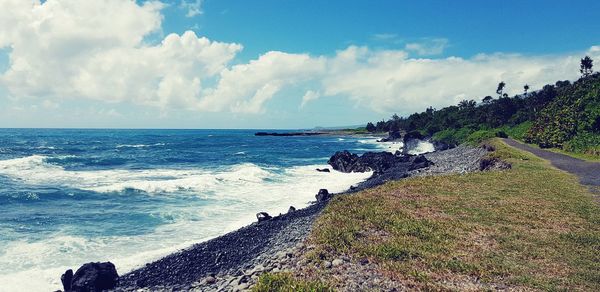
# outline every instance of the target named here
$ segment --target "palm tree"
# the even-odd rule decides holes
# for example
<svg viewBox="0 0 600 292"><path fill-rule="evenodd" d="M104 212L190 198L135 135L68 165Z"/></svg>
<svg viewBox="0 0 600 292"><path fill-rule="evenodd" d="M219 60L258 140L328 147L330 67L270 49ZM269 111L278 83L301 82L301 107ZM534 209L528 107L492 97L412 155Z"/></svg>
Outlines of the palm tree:
<svg viewBox="0 0 600 292"><path fill-rule="evenodd" d="M502 97L503 89L505 88L506 84L505 82L501 81L498 85L496 92L500 97Z"/></svg>
<svg viewBox="0 0 600 292"><path fill-rule="evenodd" d="M581 59L580 70L580 72L584 78L592 74L593 72L593 61L589 56L585 56L585 57Z"/></svg>

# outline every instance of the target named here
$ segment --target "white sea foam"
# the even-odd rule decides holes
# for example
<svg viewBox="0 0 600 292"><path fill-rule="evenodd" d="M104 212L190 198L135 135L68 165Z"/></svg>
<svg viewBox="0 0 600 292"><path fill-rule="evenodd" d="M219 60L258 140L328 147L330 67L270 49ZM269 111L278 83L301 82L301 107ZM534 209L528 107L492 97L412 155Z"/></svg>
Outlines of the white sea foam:
<svg viewBox="0 0 600 292"><path fill-rule="evenodd" d="M338 193L369 177L371 173L356 173L346 174L337 172L323 173L314 170L327 166L321 165L300 166L284 169L262 167L252 164L240 164L222 170L188 169L120 170L68 171L59 166L47 163L45 157L36 155L22 158L0 161L0 174L26 183L97 191L112 195L126 189L138 189L152 195L190 196L190 199L206 199L211 203L204 206L166 206L158 211L157 217L171 218L172 223L159 226L152 233L132 236L98 236L90 238L70 235L65 231L54 234L41 241L14 241L0 248L0 291L46 291L60 289L60 274L69 268L76 268L88 261L112 261L117 266L119 273L124 273L145 263L192 244L218 236L254 221L256 212L264 211L274 214L285 213L291 204L298 208L307 206L321 187Z"/></svg>
<svg viewBox="0 0 600 292"><path fill-rule="evenodd" d="M163 146L166 144L164 143L156 143L154 144L125 144L117 145L116 148L141 148L157 146Z"/></svg>

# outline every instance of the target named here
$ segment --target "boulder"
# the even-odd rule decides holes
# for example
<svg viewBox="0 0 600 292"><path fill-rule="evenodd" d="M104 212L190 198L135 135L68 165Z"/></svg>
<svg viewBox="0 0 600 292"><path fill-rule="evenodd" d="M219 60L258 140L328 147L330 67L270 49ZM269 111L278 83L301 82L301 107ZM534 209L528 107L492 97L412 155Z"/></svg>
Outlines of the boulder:
<svg viewBox="0 0 600 292"><path fill-rule="evenodd" d="M500 170L511 169L512 165L509 163L498 158L494 157L484 157L480 159L479 164L479 171L496 170Z"/></svg>
<svg viewBox="0 0 600 292"><path fill-rule="evenodd" d="M328 191L327 189L320 189L317 195L315 196L317 201L319 202L328 201L332 196Z"/></svg>
<svg viewBox="0 0 600 292"><path fill-rule="evenodd" d="M343 151L338 151L328 160L328 164L332 166L333 169L339 171L347 173L361 171L354 166L358 160L360 156L353 154L346 150ZM367 171L362 169L361 168L362 172Z"/></svg>
<svg viewBox="0 0 600 292"><path fill-rule="evenodd" d="M296 208L294 206L290 206L287 213L292 213L296 211Z"/></svg>
<svg viewBox="0 0 600 292"><path fill-rule="evenodd" d="M388 137L378 140L378 142L389 142L397 140L401 138L402 136L400 132L398 131L390 131L388 135Z"/></svg>
<svg viewBox="0 0 600 292"><path fill-rule="evenodd" d="M256 214L257 219L259 223L265 221L272 219L272 216L265 212L260 212Z"/></svg>
<svg viewBox="0 0 600 292"><path fill-rule="evenodd" d="M86 263L78 269L72 277L70 289L65 291L82 292L91 292L108 290L116 287L119 278L115 266L110 262L96 262L94 263ZM66 271L64 279L68 280L69 271Z"/></svg>
<svg viewBox="0 0 600 292"><path fill-rule="evenodd" d="M73 271L72 269L68 269L61 277L61 281L63 286L64 291L70 291L71 289L71 285L73 277Z"/></svg>
<svg viewBox="0 0 600 292"><path fill-rule="evenodd" d="M328 164L330 164L334 170L347 173L354 172L366 172L370 171L381 172L392 167L402 159L402 158L388 152L369 152L365 153L361 156L345 151L337 152L329 159Z"/></svg>
<svg viewBox="0 0 600 292"><path fill-rule="evenodd" d="M318 167L316 170L319 172L325 172L329 173L331 171L327 168L319 169Z"/></svg>

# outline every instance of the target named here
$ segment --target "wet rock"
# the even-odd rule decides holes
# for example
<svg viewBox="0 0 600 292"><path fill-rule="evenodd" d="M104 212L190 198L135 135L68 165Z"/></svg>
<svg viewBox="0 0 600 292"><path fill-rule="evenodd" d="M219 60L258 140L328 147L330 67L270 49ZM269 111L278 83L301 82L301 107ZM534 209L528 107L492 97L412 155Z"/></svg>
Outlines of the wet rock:
<svg viewBox="0 0 600 292"><path fill-rule="evenodd" d="M498 158L494 157L484 157L480 159L479 166L479 170L481 171L496 170L500 170L511 169L512 165L509 163Z"/></svg>
<svg viewBox="0 0 600 292"><path fill-rule="evenodd" d="M256 214L257 219L259 223L265 221L272 219L272 216L265 212L260 212Z"/></svg>
<svg viewBox="0 0 600 292"><path fill-rule="evenodd" d="M330 193L329 193L327 189L320 189L317 195L315 196L317 201L320 202L328 201L332 197Z"/></svg>
<svg viewBox="0 0 600 292"><path fill-rule="evenodd" d="M73 271L72 269L68 269L61 277L61 281L63 286L64 291L69 291L71 290L71 286L73 275Z"/></svg>
<svg viewBox="0 0 600 292"><path fill-rule="evenodd" d="M390 131L388 135L388 137L377 140L380 142L389 142L397 140L401 138L402 136L400 132L398 131Z"/></svg>
<svg viewBox="0 0 600 292"><path fill-rule="evenodd" d="M329 160L328 163L336 170L347 173L354 172L362 172L373 171L377 173L382 173L390 169L404 165L410 164L412 162L410 156L402 156L393 154L389 152L369 152L365 153L361 156L345 151L336 152Z"/></svg>
<svg viewBox="0 0 600 292"><path fill-rule="evenodd" d="M71 291L81 292L94 291L101 291L115 288L118 282L118 275L115 266L111 262L95 263L89 263L85 264L78 269L73 276L71 284Z"/></svg>
<svg viewBox="0 0 600 292"><path fill-rule="evenodd" d="M324 172L328 173L330 172L329 168L325 168L321 169L317 168L316 170L319 172Z"/></svg>

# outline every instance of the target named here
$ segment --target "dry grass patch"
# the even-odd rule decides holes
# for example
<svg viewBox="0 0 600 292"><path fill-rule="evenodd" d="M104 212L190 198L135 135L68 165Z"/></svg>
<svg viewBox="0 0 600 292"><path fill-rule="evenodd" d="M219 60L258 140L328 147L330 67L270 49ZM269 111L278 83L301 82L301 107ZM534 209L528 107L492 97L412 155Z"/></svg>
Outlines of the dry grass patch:
<svg viewBox="0 0 600 292"><path fill-rule="evenodd" d="M476 290L499 289L534 290L600 290L600 209L587 189L579 185L576 178L552 168L549 164L527 153L510 148L498 140L493 140L497 150L493 155L513 163L513 169L508 171L478 173L432 177L419 177L388 183L382 186L353 195L337 197L331 202L313 228L311 241L316 244L320 258L330 259L340 255L348 255L355 259L366 257L376 263L381 272L398 281L400 286L421 289L446 290Z"/></svg>

